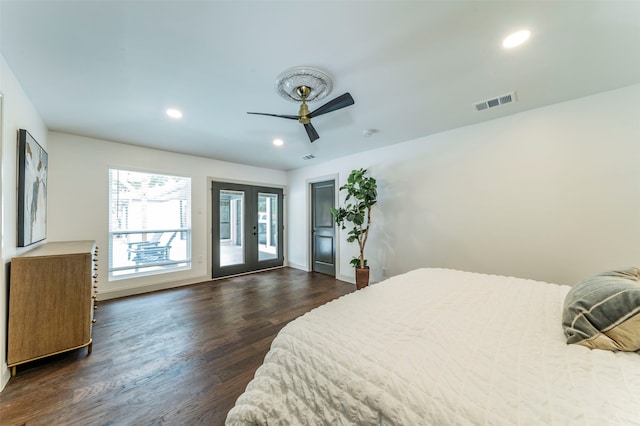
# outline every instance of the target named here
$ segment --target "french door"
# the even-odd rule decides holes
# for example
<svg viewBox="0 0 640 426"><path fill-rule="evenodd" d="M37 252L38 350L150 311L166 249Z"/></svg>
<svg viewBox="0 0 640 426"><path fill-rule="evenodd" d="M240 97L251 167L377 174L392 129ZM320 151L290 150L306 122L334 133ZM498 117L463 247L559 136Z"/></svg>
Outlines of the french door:
<svg viewBox="0 0 640 426"><path fill-rule="evenodd" d="M283 189L232 183L212 182L212 240L213 244L212 277L214 278L245 273L275 267L282 266L284 261L283 248Z"/></svg>

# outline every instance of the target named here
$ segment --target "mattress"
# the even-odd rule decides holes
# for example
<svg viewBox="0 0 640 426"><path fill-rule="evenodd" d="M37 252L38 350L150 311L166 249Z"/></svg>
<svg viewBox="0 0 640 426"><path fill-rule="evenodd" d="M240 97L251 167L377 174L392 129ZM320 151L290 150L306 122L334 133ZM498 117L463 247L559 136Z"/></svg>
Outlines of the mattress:
<svg viewBox="0 0 640 426"><path fill-rule="evenodd" d="M561 321L563 301L570 287L517 278L432 268L414 270L337 299L309 312L290 323L276 336L263 364L227 416L227 425L280 425L299 424L322 425L471 425L480 424L503 425L589 425L640 424L640 357L639 353L592 350L582 346L566 344Z"/></svg>

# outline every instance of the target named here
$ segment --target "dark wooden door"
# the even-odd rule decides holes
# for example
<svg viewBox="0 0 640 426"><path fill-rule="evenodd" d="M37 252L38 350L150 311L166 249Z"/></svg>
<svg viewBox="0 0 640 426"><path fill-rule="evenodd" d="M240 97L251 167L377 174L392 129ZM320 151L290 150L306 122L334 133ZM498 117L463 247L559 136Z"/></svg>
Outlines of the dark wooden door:
<svg viewBox="0 0 640 426"><path fill-rule="evenodd" d="M258 270L282 266L284 261L283 242L283 189L221 182L212 182L212 274L214 278L245 273Z"/></svg>
<svg viewBox="0 0 640 426"><path fill-rule="evenodd" d="M331 180L312 184L312 269L313 271L335 276L335 229L333 217L331 213L331 208L334 207L335 187L335 181Z"/></svg>

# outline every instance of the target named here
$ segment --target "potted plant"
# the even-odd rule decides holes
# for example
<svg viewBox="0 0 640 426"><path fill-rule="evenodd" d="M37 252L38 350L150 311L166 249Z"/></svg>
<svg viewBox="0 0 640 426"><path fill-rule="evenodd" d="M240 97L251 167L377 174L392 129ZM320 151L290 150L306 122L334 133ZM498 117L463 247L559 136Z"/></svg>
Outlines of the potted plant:
<svg viewBox="0 0 640 426"><path fill-rule="evenodd" d="M355 269L357 290L366 287L369 281L369 268L363 254L369 233L371 221L371 210L377 201L377 184L374 178L366 175L367 169L352 170L348 178L347 183L339 188L340 191L346 191L345 204L337 209L332 207L331 211L336 223L344 230L349 227L347 242L358 242L359 248L359 256L352 259L350 263Z"/></svg>

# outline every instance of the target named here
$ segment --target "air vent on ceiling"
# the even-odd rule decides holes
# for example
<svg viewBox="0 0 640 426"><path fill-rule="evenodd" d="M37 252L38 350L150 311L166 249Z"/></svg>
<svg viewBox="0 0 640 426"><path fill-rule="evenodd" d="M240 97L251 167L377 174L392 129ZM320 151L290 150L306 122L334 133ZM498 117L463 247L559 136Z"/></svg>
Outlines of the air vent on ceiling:
<svg viewBox="0 0 640 426"><path fill-rule="evenodd" d="M316 157L312 154L308 154L308 155L302 157L303 160L310 160L315 158Z"/></svg>
<svg viewBox="0 0 640 426"><path fill-rule="evenodd" d="M503 95L487 100L475 103L474 107L477 111L481 111L485 110L499 106L517 101L516 94L515 91L510 93Z"/></svg>

